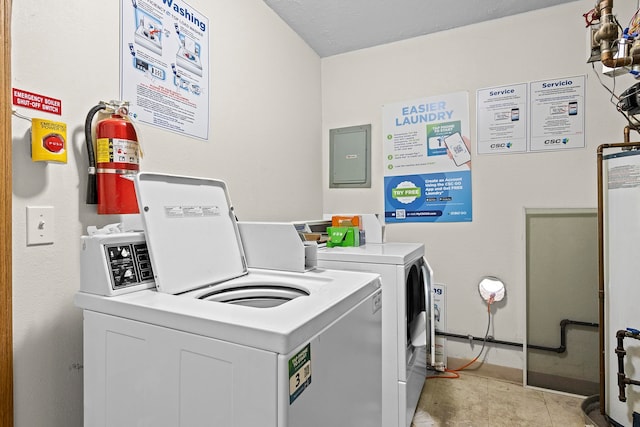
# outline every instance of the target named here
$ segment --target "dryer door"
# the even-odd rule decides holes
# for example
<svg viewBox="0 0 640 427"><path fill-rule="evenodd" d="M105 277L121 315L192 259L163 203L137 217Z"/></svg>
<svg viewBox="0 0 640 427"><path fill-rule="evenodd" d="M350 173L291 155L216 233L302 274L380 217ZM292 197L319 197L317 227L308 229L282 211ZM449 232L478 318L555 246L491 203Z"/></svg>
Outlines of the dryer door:
<svg viewBox="0 0 640 427"><path fill-rule="evenodd" d="M425 258L423 257L421 268L424 284L425 293L426 319L426 330L427 348L429 352L429 362L431 366L435 366L435 313L433 303L433 292L432 288L433 280L433 271Z"/></svg>
<svg viewBox="0 0 640 427"><path fill-rule="evenodd" d="M422 260L411 263L406 276L406 293L405 297L407 329L406 344L405 396L404 402L405 411L400 415L399 426L406 427L411 426L411 421L414 415L427 373L427 354L430 342L430 324L429 293L430 276L425 268L422 268Z"/></svg>
<svg viewBox="0 0 640 427"><path fill-rule="evenodd" d="M406 308L406 317L407 325L406 329L407 347L422 347L426 345L426 341L422 333L425 329L427 304L426 301L428 297L425 292L425 283L423 271L418 265L414 264L410 268L406 280L406 300L405 304Z"/></svg>
<svg viewBox="0 0 640 427"><path fill-rule="evenodd" d="M433 281L433 273L427 261L423 258L420 262L410 268L406 281L407 337L407 344L408 354L413 353L415 348L420 348L424 347L430 357L429 361L432 366L435 362L435 342L434 315L432 307L431 292L431 284Z"/></svg>

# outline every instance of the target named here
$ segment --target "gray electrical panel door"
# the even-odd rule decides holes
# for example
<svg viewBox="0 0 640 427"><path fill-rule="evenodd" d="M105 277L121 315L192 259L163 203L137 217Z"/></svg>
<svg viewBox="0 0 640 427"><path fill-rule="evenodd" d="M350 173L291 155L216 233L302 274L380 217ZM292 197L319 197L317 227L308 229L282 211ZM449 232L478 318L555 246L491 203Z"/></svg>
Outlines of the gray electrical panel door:
<svg viewBox="0 0 640 427"><path fill-rule="evenodd" d="M371 187L371 125L364 125L330 130L330 188L367 187Z"/></svg>

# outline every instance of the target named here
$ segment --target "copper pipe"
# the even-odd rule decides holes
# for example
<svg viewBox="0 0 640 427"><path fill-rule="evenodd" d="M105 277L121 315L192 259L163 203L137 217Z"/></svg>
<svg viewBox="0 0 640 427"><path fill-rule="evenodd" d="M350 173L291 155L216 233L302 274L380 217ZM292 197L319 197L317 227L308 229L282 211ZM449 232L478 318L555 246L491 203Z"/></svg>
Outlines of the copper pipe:
<svg viewBox="0 0 640 427"><path fill-rule="evenodd" d="M613 53L610 49L605 51L601 51L601 60L602 64L608 67L613 68L621 67L630 66L636 63L640 62L640 58L636 58L628 56L616 58L613 57Z"/></svg>
<svg viewBox="0 0 640 427"><path fill-rule="evenodd" d="M633 47L629 55L614 58L614 53L611 45L618 37L618 26L612 18L613 14L613 0L603 0L598 5L598 14L604 22L601 24L601 28L594 33L594 41L600 44L600 61L606 66L612 68L625 67L640 64L640 52L635 52Z"/></svg>
<svg viewBox="0 0 640 427"><path fill-rule="evenodd" d="M598 209L597 213L598 231L598 288L599 310L599 363L600 367L599 378L599 398L600 414L606 415L605 395L606 391L605 382L605 313L605 289L604 258L604 211L603 166L603 150L613 148L631 149L633 148L640 149L640 143L628 143L630 130L628 125L624 130L625 143L603 144L597 148L597 181L598 187L597 195L598 199L597 201Z"/></svg>
<svg viewBox="0 0 640 427"><path fill-rule="evenodd" d="M600 44L601 61L606 67L614 68L630 66L640 63L640 54L614 58L614 54L611 49L611 43L617 39L618 35L618 27L612 18L613 14L613 0L603 0L599 2L597 7L598 15L603 22L600 29L594 35L594 41Z"/></svg>
<svg viewBox="0 0 640 427"><path fill-rule="evenodd" d="M594 34L594 40L599 43L603 41L612 41L616 39L618 35L618 28L615 23L611 22L607 22L602 24L601 28Z"/></svg>
<svg viewBox="0 0 640 427"><path fill-rule="evenodd" d="M600 12L600 15L603 16L608 14L612 14L613 4L613 0L603 0L599 2L598 8Z"/></svg>
<svg viewBox="0 0 640 427"><path fill-rule="evenodd" d="M603 264L604 260L604 253L603 232L604 228L603 221L603 201L602 152L606 147L602 145L597 148L598 199L597 215L598 229L598 258L599 262L598 271L598 284L599 330L599 363L600 367L599 378L599 398L600 414L606 415L605 400L605 366L604 321L604 268Z"/></svg>
<svg viewBox="0 0 640 427"><path fill-rule="evenodd" d="M614 68L626 66L630 66L636 64L640 64L640 54L635 55L616 58L613 57L613 52L610 50L606 50L601 52L601 62L608 67Z"/></svg>

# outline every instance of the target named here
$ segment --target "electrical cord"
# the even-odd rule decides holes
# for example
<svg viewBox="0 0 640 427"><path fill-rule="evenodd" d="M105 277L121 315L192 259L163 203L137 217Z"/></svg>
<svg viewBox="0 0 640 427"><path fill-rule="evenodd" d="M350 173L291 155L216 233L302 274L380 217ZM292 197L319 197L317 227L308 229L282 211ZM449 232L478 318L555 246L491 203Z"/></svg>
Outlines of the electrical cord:
<svg viewBox="0 0 640 427"><path fill-rule="evenodd" d="M637 32L640 28L640 9L638 9L634 14L630 20L630 21L628 25L629 31L631 33Z"/></svg>
<svg viewBox="0 0 640 427"><path fill-rule="evenodd" d="M617 105L618 103L613 100L614 98L619 101L620 98L616 95L615 95L614 91L604 84L604 83L601 79L599 74L598 73L595 69L594 63L593 62L591 63L592 69L602 87L604 88L611 94L610 101L612 104ZM614 80L614 85L615 83L615 78Z"/></svg>
<svg viewBox="0 0 640 427"><path fill-rule="evenodd" d="M488 316L487 327L481 349L476 357L469 362L462 366L456 369L445 369L445 373L453 374L451 375L440 375L428 376L427 379L436 379L440 378L445 379L456 379L460 377L459 372L467 368L476 362L480 357L485 349L489 333L491 322L491 313L490 308L494 298L490 298L487 304L487 312Z"/></svg>

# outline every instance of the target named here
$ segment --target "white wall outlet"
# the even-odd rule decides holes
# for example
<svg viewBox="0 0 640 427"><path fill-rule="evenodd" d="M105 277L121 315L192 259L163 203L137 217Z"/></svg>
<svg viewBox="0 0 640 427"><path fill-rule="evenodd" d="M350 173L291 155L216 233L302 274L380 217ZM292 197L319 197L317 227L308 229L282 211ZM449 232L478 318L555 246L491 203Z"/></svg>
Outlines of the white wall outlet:
<svg viewBox="0 0 640 427"><path fill-rule="evenodd" d="M27 206L27 245L53 244L54 228L54 208L51 206Z"/></svg>

